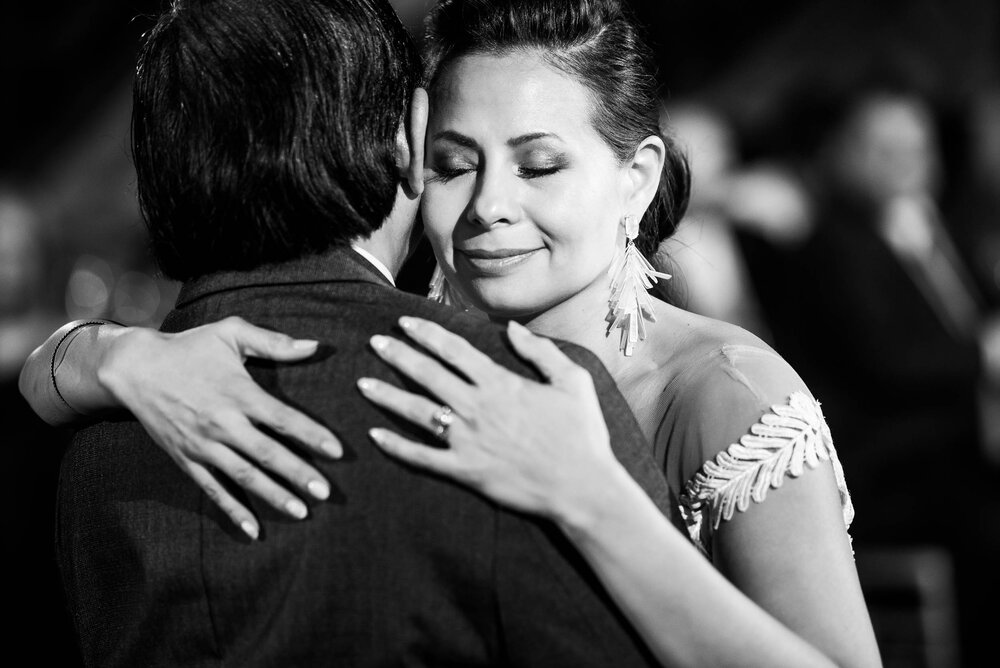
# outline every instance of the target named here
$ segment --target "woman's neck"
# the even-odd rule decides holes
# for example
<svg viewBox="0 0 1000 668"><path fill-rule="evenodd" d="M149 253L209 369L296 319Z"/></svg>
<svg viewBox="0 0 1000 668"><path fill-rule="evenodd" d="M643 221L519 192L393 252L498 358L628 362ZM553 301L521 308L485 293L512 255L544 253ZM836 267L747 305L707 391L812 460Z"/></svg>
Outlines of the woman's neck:
<svg viewBox="0 0 1000 668"><path fill-rule="evenodd" d="M519 320L528 328L538 334L567 341L585 348L596 355L616 380L622 378L634 362L633 358L624 356L620 348L620 330L609 331L610 325L607 319L609 313L610 279L602 275L592 284L572 297L545 311Z"/></svg>

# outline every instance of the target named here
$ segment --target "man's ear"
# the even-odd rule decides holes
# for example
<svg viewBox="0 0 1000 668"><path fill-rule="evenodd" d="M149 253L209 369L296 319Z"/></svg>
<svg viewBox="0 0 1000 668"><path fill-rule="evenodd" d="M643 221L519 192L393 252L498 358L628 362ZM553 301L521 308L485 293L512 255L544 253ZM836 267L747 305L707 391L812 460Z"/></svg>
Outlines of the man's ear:
<svg viewBox="0 0 1000 668"><path fill-rule="evenodd" d="M409 123L401 122L398 129L396 144L396 163L400 173L400 178L406 182L411 192L415 197L423 192L424 147L428 114L428 96L424 89L419 87L414 90L410 104Z"/></svg>
<svg viewBox="0 0 1000 668"><path fill-rule="evenodd" d="M651 136L641 142L637 149L627 170L629 191L626 198L626 206L630 211L645 212L649 206L658 190L666 156L666 149L661 137Z"/></svg>

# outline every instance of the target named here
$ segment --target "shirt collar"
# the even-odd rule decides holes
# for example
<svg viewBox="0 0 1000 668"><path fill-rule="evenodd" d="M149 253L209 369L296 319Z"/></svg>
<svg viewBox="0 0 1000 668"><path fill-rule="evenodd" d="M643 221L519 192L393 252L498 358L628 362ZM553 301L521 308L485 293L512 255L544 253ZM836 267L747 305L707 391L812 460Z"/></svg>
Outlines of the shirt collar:
<svg viewBox="0 0 1000 668"><path fill-rule="evenodd" d="M352 243L351 248L368 261L395 287L395 281L393 276L385 264L370 252L356 244Z"/></svg>
<svg viewBox="0 0 1000 668"><path fill-rule="evenodd" d="M377 284L392 285L380 269L376 268L375 263L343 245L318 254L308 255L282 262L261 266L248 270L227 270L206 275L186 282L181 286L176 305L180 307L211 294L249 287L336 282L361 282Z"/></svg>

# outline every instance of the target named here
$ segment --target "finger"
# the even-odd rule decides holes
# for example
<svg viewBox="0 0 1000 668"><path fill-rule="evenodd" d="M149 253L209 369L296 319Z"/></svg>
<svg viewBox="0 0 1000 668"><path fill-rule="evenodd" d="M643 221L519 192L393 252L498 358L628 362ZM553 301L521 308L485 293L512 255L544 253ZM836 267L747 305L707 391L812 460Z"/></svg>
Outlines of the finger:
<svg viewBox="0 0 1000 668"><path fill-rule="evenodd" d="M186 465L182 467L195 482L205 493L213 503L217 505L227 517L249 537L254 541L259 537L260 529L257 521L253 514L230 493L224 487L207 468L194 462L188 461Z"/></svg>
<svg viewBox="0 0 1000 668"><path fill-rule="evenodd" d="M543 376L554 385L577 384L580 380L580 372L590 377L586 371L564 354L552 340L535 335L526 328L511 319L508 323L508 335L512 345L517 353L524 359L532 363Z"/></svg>
<svg viewBox="0 0 1000 668"><path fill-rule="evenodd" d="M498 367L492 360L462 337L449 331L437 323L419 318L403 316L398 320L400 326L409 337L430 351L440 359L461 372L474 383L478 383L490 374L495 372Z"/></svg>
<svg viewBox="0 0 1000 668"><path fill-rule="evenodd" d="M463 481L458 456L455 451L437 448L405 438L389 430L376 428L369 430L369 435L379 448L388 454L407 463L429 471Z"/></svg>
<svg viewBox="0 0 1000 668"><path fill-rule="evenodd" d="M255 425L244 419L229 426L228 440L252 462L286 480L318 500L324 500L329 497L330 489L329 484L321 473L293 453L285 446L258 430Z"/></svg>
<svg viewBox="0 0 1000 668"><path fill-rule="evenodd" d="M373 378L360 378L357 384L359 389L368 400L419 427L433 433L436 424L434 417L442 407L438 404L421 395L414 394Z"/></svg>
<svg viewBox="0 0 1000 668"><path fill-rule="evenodd" d="M328 429L299 411L288 406L261 389L255 383L248 383L247 387L240 392L248 418L254 422L268 427L277 433L297 441L316 453L331 458L340 458L343 454L342 444Z"/></svg>
<svg viewBox="0 0 1000 668"><path fill-rule="evenodd" d="M370 341L373 349L386 362L428 390L441 401L457 408L466 405L471 394L475 392L475 387L469 384L439 362L425 353L418 351L407 344L388 336L373 336Z"/></svg>
<svg viewBox="0 0 1000 668"><path fill-rule="evenodd" d="M272 479L252 463L243 458L226 445L218 444L210 451L207 462L230 479L237 485L279 511L295 519L304 519L308 514L308 509L302 501Z"/></svg>
<svg viewBox="0 0 1000 668"><path fill-rule="evenodd" d="M282 361L294 361L306 358L315 353L318 347L318 340L296 339L283 333L258 327L249 323L241 318L233 316L221 322L240 353L246 356Z"/></svg>

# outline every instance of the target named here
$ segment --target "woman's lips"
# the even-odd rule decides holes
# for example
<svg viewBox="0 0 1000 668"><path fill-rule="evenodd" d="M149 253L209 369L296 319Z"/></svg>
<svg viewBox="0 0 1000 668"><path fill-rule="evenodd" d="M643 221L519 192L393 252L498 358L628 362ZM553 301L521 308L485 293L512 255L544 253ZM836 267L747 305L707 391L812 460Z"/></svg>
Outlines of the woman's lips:
<svg viewBox="0 0 1000 668"><path fill-rule="evenodd" d="M455 249L456 262L464 264L470 268L474 274L485 275L503 275L529 259L542 248L522 249L498 249L494 250L474 249L459 249Z"/></svg>

